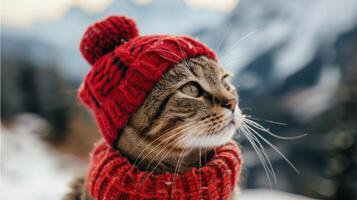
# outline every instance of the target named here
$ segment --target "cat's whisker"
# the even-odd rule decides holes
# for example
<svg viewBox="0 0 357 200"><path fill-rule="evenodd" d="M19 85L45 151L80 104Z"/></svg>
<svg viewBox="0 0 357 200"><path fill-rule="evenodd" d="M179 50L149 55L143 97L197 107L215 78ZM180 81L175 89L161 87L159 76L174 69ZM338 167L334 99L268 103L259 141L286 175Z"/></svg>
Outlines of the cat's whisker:
<svg viewBox="0 0 357 200"><path fill-rule="evenodd" d="M226 28L224 32L221 36L217 36L216 47L216 49L219 53L221 50L223 41L226 36L230 31L232 26L232 24L229 24L227 28Z"/></svg>
<svg viewBox="0 0 357 200"><path fill-rule="evenodd" d="M239 42L243 41L244 40L257 33L258 31L258 29L254 30L248 33L244 36L233 43L230 47L223 50L221 58L222 62L233 52L234 52L235 49Z"/></svg>
<svg viewBox="0 0 357 200"><path fill-rule="evenodd" d="M179 64L181 63L177 61L167 57L157 52L163 52L168 53L172 55L177 57L179 60L184 60L185 62L185 59L172 52L166 50L160 49L155 49L157 50L152 50L150 51L158 53L159 56L165 59L169 60L174 63Z"/></svg>
<svg viewBox="0 0 357 200"><path fill-rule="evenodd" d="M150 174L154 172L155 170L167 156L167 155L171 153L171 151L177 146L173 145L172 146L165 155L163 155L151 171L151 172ZM149 163L148 167L152 164L150 163ZM172 143L175 141L170 142ZM146 172L148 169L147 167Z"/></svg>
<svg viewBox="0 0 357 200"><path fill-rule="evenodd" d="M155 151L158 147L167 142L167 141L172 139L178 135L194 127L193 125L188 124L188 126L183 128L183 129L176 132L175 132L177 128L170 131L162 134L159 138L162 136L171 135L160 142L153 148L143 157L139 163L134 162L134 165L138 165L139 166L146 158L148 156ZM156 138L154 141L150 142L141 152L144 152L147 148L151 147L151 144L153 144L156 139L156 141L158 141ZM138 157L143 153L140 153L137 158L136 160L140 158ZM172 135L169 134L173 133Z"/></svg>
<svg viewBox="0 0 357 200"><path fill-rule="evenodd" d="M231 51L233 52L229 53L229 55L226 55L222 60L221 58L221 63L226 66L229 66L237 62L237 60L238 60L248 57L248 55L236 55L232 53L235 51Z"/></svg>
<svg viewBox="0 0 357 200"><path fill-rule="evenodd" d="M199 168L203 167L202 166L202 150L203 148L205 149L204 154L204 163L206 166L207 162L207 157L208 145L204 145L204 147L200 147L199 148ZM204 140L205 141L204 144L207 144L208 140L208 137L205 137ZM202 186L201 180L200 178L199 185L200 183L200 189ZM201 176L201 171L199 171L199 176ZM202 196L199 198L202 199ZM203 131L201 130L201 132L205 132Z"/></svg>
<svg viewBox="0 0 357 200"><path fill-rule="evenodd" d="M207 157L208 149L208 145L205 145L205 165L207 162ZM207 136L205 139L205 144L207 144L208 140Z"/></svg>
<svg viewBox="0 0 357 200"><path fill-rule="evenodd" d="M137 166L137 162L140 157L145 151L146 149L150 148L152 144L158 141L165 136L171 132L167 132L163 134L162 135L155 139L145 146L143 150L141 150L141 151L138 155L135 161L134 160L133 169L136 164ZM165 141L160 141L162 142L166 141L164 140Z"/></svg>
<svg viewBox="0 0 357 200"><path fill-rule="evenodd" d="M150 155L155 149L157 147L176 137L176 135L180 134L183 131L177 131L178 127L176 128L164 133L160 136L154 140L152 141L148 144L144 148L139 154L134 162L133 167L134 169L134 166L138 166L139 165L145 160L146 156ZM163 140L158 143L160 144L158 144L145 155L144 158L141 159L139 163L137 163L138 159L140 159L141 155L145 152L145 150L151 147L152 145L153 144L161 139L169 134L170 136L169 136ZM175 132L175 133L171 135L170 135L173 132ZM187 128L189 128L188 126Z"/></svg>
<svg viewBox="0 0 357 200"><path fill-rule="evenodd" d="M153 148L144 156L138 164L134 163L134 164L139 165L152 153L160 146L169 140L174 138L178 135L187 131L188 130L192 129L193 127L197 127L193 124L188 124L187 126L171 135L166 138ZM169 132L164 133L163 135L167 135L172 133L173 132L177 130L175 129L174 129ZM160 151L160 152L164 150L166 148L162 148ZM139 153L139 156L136 158L138 159L140 155ZM152 142L148 144L153 144ZM147 147L150 146L152 145L148 145ZM158 155L157 153L155 157ZM154 160L153 158L151 162ZM180 126L179 128L181 128Z"/></svg>
<svg viewBox="0 0 357 200"><path fill-rule="evenodd" d="M183 58L179 56L175 53L167 50L161 49L156 49L154 50L148 50L150 53L150 51L153 52L157 52L155 53L159 52L163 52L168 53L172 55L177 57L177 58L181 60L182 58L183 60ZM177 63L179 63L178 61ZM160 55L161 57L161 54Z"/></svg>
<svg viewBox="0 0 357 200"><path fill-rule="evenodd" d="M167 57L160 54L158 54L159 56L172 62L176 64L177 64L181 63L177 61Z"/></svg>
<svg viewBox="0 0 357 200"><path fill-rule="evenodd" d="M288 123L279 122L271 120L264 119L260 119L255 117L253 117L250 115L246 115L246 117L252 120L262 121L267 122L273 124L284 126L288 125L286 124Z"/></svg>
<svg viewBox="0 0 357 200"><path fill-rule="evenodd" d="M270 173L273 177L274 179L274 183L277 184L277 178L273 167L270 161L269 157L266 152L264 147L259 140L255 135L251 133L244 123L243 123L241 127L248 133L249 133L249 136L253 139L260 149L260 153L265 157L262 158L265 158L266 162L268 165Z"/></svg>
<svg viewBox="0 0 357 200"><path fill-rule="evenodd" d="M242 133L252 146L256 153L258 157L262 164L264 170L266 174L267 179L269 183L270 187L272 187L272 183L269 174L271 174L270 169L267 168L266 162L263 156L262 156L260 151L253 140L251 138L249 133L243 129L237 129L241 131L239 132Z"/></svg>
<svg viewBox="0 0 357 200"><path fill-rule="evenodd" d="M208 145L205 145L205 163L207 163L207 157L208 149ZM206 144L208 139L209 138L206 138Z"/></svg>
<svg viewBox="0 0 357 200"><path fill-rule="evenodd" d="M199 167L200 169L202 165L201 156L201 148L199 148L199 159L198 157L199 161ZM201 188L201 179L199 179L199 180L200 190ZM201 170L199 170L199 177L201 177ZM200 199L202 199L202 194L200 194Z"/></svg>
<svg viewBox="0 0 357 200"><path fill-rule="evenodd" d="M252 131L252 133L256 133L254 134L259 137L262 140L276 151L288 164L295 172L300 173L299 171L285 155L274 145L265 138L262 136L255 130L252 127L248 126L247 127L248 129Z"/></svg>
<svg viewBox="0 0 357 200"><path fill-rule="evenodd" d="M175 41L177 44L180 50L181 54L182 57L186 64L187 61L188 62L186 54L184 53L181 47L181 46L177 40L177 39L176 37ZM188 66L187 64L186 66Z"/></svg>
<svg viewBox="0 0 357 200"><path fill-rule="evenodd" d="M139 154L138 157L141 156L141 155L145 149L147 149L150 145L150 144L155 142L159 139L160 139L165 136L165 133L163 134L157 138L153 141L151 142L147 145L146 146ZM139 141L138 146L141 146L145 140L146 141L151 135L152 134L146 134L143 138L143 139ZM134 165L137 161L137 158L134 162ZM171 128L170 130L172 130Z"/></svg>
<svg viewBox="0 0 357 200"><path fill-rule="evenodd" d="M273 137L284 140L292 140L301 138L307 136L307 134L297 135L299 136L286 137L277 135L273 133L268 129L264 127L258 123L250 119L245 118L244 121L246 124L251 126L266 133L267 133Z"/></svg>
<svg viewBox="0 0 357 200"><path fill-rule="evenodd" d="M157 157L158 156L160 155L162 151L166 150L168 146L169 147L171 144L171 147L166 154L161 157L158 162L155 166L151 171L153 171L154 172L157 167L166 157L176 146L177 145L173 143L178 143L176 142L178 141L174 140L170 142L163 147L161 149L151 160L147 165L146 170L147 172L148 170L153 162L154 162ZM181 137L185 136L186 135L182 135L175 139L177 139Z"/></svg>
<svg viewBox="0 0 357 200"><path fill-rule="evenodd" d="M161 154L161 152L165 150L168 146L172 145L172 147L170 149L163 157L166 157L176 146L180 141L182 138L182 140L186 138L187 136L188 138L188 134L183 134L185 135L179 135L177 139L170 142L163 147L162 148L151 160L147 166L147 170L152 163L157 157L157 156ZM181 131L180 132L179 134L184 133L186 131L190 128L191 129L192 127L189 127ZM155 169L158 164L160 164L164 158L162 158L157 165L156 165L154 169ZM200 127L199 128L203 127L203 124L202 124L198 126ZM177 135L178 135L178 134L174 134ZM153 169L152 171L154 171ZM172 144L173 143L175 144Z"/></svg>
<svg viewBox="0 0 357 200"><path fill-rule="evenodd" d="M183 156L186 151L186 150L189 145L187 144L186 144L183 150L179 156L179 159L177 164L176 165L174 173L173 182L173 188L175 188L176 180L178 174L181 166L182 164L183 158L184 160ZM197 138L195 137L192 139L194 140Z"/></svg>
<svg viewBox="0 0 357 200"><path fill-rule="evenodd" d="M169 129L165 132L159 136L159 137L152 141L147 145L147 147L159 140L163 137L174 132L177 133L178 131L182 131L193 127L189 125L191 124L189 124L184 126L179 127L179 126L172 128L174 129ZM152 135L150 134L149 134L147 135ZM139 156L141 155L140 153Z"/></svg>
<svg viewBox="0 0 357 200"><path fill-rule="evenodd" d="M175 40L177 44L179 47L183 60L182 64L185 65L189 70L191 68L188 63L189 62L185 53L184 53L180 44L177 40L178 39Z"/></svg>
<svg viewBox="0 0 357 200"><path fill-rule="evenodd" d="M174 143L171 148L169 150L159 161L151 171L150 169L150 172L145 178L142 182L143 183L145 183L146 179L146 178L151 176L151 174L155 172L155 170L165 158L172 150L176 147ZM180 140L181 137L182 139L188 136L186 135L180 135L177 139L178 140ZM172 141L168 144L162 149L166 149L166 147L170 145L175 142L175 141L176 140ZM151 162L154 160L152 160L147 167L146 171L148 171L148 168L150 164L151 166Z"/></svg>
<svg viewBox="0 0 357 200"><path fill-rule="evenodd" d="M187 147L185 147L179 156L178 161L176 164L174 172L172 184L172 188L174 189L176 185L176 180L178 173L178 166L181 165L181 160L183 160L183 153L185 152L186 148Z"/></svg>

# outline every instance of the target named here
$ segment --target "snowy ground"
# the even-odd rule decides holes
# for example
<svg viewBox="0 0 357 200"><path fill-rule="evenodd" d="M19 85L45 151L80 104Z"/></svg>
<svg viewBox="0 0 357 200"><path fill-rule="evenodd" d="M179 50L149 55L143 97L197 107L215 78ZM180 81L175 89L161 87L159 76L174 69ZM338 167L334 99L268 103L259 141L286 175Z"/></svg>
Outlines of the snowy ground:
<svg viewBox="0 0 357 200"><path fill-rule="evenodd" d="M275 190L263 189L248 189L250 190L246 190L242 191L242 193L239 199L240 200L262 200L260 199L269 200L313 200L313 199L305 197L298 195L293 194Z"/></svg>
<svg viewBox="0 0 357 200"><path fill-rule="evenodd" d="M58 153L52 149L40 139L40 133L41 129L45 128L46 123L34 116L30 115L23 115L16 120L16 125L10 129L1 128L1 168L0 199L13 200L18 200L22 199L31 200L59 200L67 190L68 182L82 169L84 169L84 164L69 156Z"/></svg>
<svg viewBox="0 0 357 200"><path fill-rule="evenodd" d="M18 200L22 199L31 200L60 200L68 189L68 182L85 168L85 164L68 155L64 155L51 149L47 144L41 141L39 132L44 128L46 123L40 119L32 115L23 115L16 120L16 125L10 129L1 127L1 172L0 195L0 199L13 200ZM240 200L253 200L257 199L274 200L309 200L308 198L272 190L244 190L241 195Z"/></svg>

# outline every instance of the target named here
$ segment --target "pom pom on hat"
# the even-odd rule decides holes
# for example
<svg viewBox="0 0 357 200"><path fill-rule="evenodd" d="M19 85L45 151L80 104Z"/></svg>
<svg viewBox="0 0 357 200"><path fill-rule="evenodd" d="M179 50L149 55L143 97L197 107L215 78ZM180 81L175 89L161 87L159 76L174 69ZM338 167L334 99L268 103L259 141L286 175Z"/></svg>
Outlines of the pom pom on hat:
<svg viewBox="0 0 357 200"><path fill-rule="evenodd" d="M94 24L89 27L84 34L83 38L80 45L80 50L83 56L89 63L93 65L97 60L107 53L112 51L116 47L138 36L139 32L137 27L134 21L130 18L123 16L110 16L108 18Z"/></svg>

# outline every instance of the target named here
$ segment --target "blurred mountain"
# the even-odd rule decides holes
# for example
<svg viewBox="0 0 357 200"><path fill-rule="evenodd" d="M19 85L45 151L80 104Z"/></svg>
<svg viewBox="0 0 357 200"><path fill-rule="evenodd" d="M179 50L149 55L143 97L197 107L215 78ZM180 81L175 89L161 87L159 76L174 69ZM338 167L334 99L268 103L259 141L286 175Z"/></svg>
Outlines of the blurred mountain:
<svg viewBox="0 0 357 200"><path fill-rule="evenodd" d="M290 2L291 1L271 0L267 1L255 0L246 1L242 0L239 5L218 28L210 29L203 29L196 31L195 35L215 49L218 53L222 63L236 74L235 81L241 92L242 102L245 106L261 104L272 98L278 98L284 100L285 104L279 106L290 110L300 121L305 121L328 108L330 97L345 74L343 63L337 58L338 54L335 42L344 34L353 31L357 26L357 2L353 0L336 1L332 0L322 1L312 1L306 0ZM256 100L262 102L250 102Z"/></svg>

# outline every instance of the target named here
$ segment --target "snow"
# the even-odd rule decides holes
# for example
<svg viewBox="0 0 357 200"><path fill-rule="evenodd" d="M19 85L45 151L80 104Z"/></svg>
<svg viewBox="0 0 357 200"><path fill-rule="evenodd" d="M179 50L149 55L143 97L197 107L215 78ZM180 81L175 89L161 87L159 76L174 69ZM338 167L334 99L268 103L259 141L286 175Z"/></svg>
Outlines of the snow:
<svg viewBox="0 0 357 200"><path fill-rule="evenodd" d="M255 200L259 199L270 200L313 200L313 199L305 197L298 195L280 191L275 190L259 189L251 189L243 191L239 198L236 200Z"/></svg>
<svg viewBox="0 0 357 200"><path fill-rule="evenodd" d="M11 128L1 128L1 172L0 195L0 199L13 200L25 199L28 200L60 200L68 190L68 182L75 177L80 171L84 169L84 164L67 155L60 154L52 149L45 143L41 140L39 132L46 128L46 123L34 115L26 114L18 118L15 123L16 125Z"/></svg>

